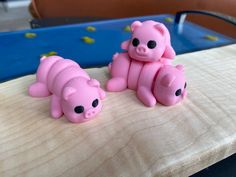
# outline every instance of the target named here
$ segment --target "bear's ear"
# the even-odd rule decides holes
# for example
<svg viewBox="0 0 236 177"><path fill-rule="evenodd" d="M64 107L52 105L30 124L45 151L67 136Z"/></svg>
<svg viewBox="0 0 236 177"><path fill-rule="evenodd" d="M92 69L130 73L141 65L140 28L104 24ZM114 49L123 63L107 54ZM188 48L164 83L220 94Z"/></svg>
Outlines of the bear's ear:
<svg viewBox="0 0 236 177"><path fill-rule="evenodd" d="M130 40L125 40L127 41L122 42L121 47L121 49L126 50L128 50L128 45L129 47Z"/></svg>
<svg viewBox="0 0 236 177"><path fill-rule="evenodd" d="M155 29L156 29L164 36L165 36L166 30L167 30L165 26L163 24L157 23L159 24L154 25Z"/></svg>
<svg viewBox="0 0 236 177"><path fill-rule="evenodd" d="M91 79L87 81L88 85L92 86L93 87L99 87L100 85L99 81L98 81L95 79Z"/></svg>
<svg viewBox="0 0 236 177"><path fill-rule="evenodd" d="M138 21L134 21L131 25L131 31L134 32L138 27L142 26L142 22Z"/></svg>
<svg viewBox="0 0 236 177"><path fill-rule="evenodd" d="M66 87L63 91L63 98L66 100L68 100L71 95L76 92L76 89L72 87Z"/></svg>
<svg viewBox="0 0 236 177"><path fill-rule="evenodd" d="M176 77L170 74L166 74L166 76L165 74L161 80L161 85L165 86L166 87L170 87L176 78Z"/></svg>
<svg viewBox="0 0 236 177"><path fill-rule="evenodd" d="M184 66L182 65L177 65L176 68L181 71L184 71Z"/></svg>

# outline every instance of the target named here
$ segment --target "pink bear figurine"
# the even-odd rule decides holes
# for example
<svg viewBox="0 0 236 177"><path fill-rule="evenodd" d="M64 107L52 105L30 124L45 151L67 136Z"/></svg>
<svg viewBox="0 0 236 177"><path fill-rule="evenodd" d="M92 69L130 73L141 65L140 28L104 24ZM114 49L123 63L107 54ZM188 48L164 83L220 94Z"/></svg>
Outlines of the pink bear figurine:
<svg viewBox="0 0 236 177"><path fill-rule="evenodd" d="M170 106L175 104L179 102L187 96L186 86L187 86L184 74L184 69L182 65L177 65L176 67L165 65L167 66L162 67L158 73L153 87L153 92L158 102L164 105Z"/></svg>
<svg viewBox="0 0 236 177"><path fill-rule="evenodd" d="M102 105L101 100L105 98L105 92L101 89L98 81L90 78L86 72L75 62L71 60L62 58L58 56L42 57L41 61L36 74L36 82L31 85L28 90L29 95L35 97L46 97L52 94L51 99L51 115L53 118L57 118L61 117L64 113L66 118L72 122L77 123L85 122L89 120L96 115L101 111Z"/></svg>
<svg viewBox="0 0 236 177"><path fill-rule="evenodd" d="M170 39L170 35L167 29L163 24L150 20L142 23L138 21L133 22L131 26L132 36L131 40L126 41L122 43L121 48L129 51L128 52L122 53L116 53L113 57L113 62L109 66L111 77L108 81L106 86L107 90L115 92L122 91L128 88L132 89L137 91L137 97L147 106L153 106L156 104L156 100L152 92L152 87L156 73L157 73L161 66L168 64L171 64L172 59L175 57L175 52L171 46Z"/></svg>

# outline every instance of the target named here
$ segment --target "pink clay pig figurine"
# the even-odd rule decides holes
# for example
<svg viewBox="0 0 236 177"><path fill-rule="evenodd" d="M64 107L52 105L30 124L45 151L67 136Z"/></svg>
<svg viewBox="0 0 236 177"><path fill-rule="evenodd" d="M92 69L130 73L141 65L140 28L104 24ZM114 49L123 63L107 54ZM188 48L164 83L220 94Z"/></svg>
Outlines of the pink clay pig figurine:
<svg viewBox="0 0 236 177"><path fill-rule="evenodd" d="M176 67L168 65L163 67L162 67L159 72L154 83L153 90L153 92L158 102L164 105L168 106L173 105L179 102L184 99L187 95L187 93L186 86L187 86L184 73L184 69L182 65L177 65Z"/></svg>
<svg viewBox="0 0 236 177"><path fill-rule="evenodd" d="M131 25L132 36L131 40L124 41L121 45L121 48L128 51L129 56L133 59L143 62L153 62L158 61L162 58L169 59L173 59L175 56L175 52L172 47L171 44L170 39L170 35L167 28L161 23L150 20L142 22L138 21L133 22Z"/></svg>
<svg viewBox="0 0 236 177"><path fill-rule="evenodd" d="M109 66L111 77L111 79L107 81L106 87L108 91L117 92L122 91L128 88L132 89L137 91L137 97L147 106L153 106L156 104L156 100L152 92L152 87L155 76L161 66L171 64L172 59L175 57L175 52L171 46L170 39L170 35L166 27L161 23L149 20L144 22L136 21L131 24L132 37L131 40L126 41L122 43L121 48L129 51L128 52L120 53L116 53L113 57L113 61Z"/></svg>
<svg viewBox="0 0 236 177"><path fill-rule="evenodd" d="M75 62L71 60L62 58L58 56L42 57L36 75L36 82L29 86L28 91L29 95L33 97L46 97L51 95L51 116L54 118L58 118L65 114L65 117L70 121L74 123L79 123L84 122L90 120L101 111L102 105L101 100L105 98L105 92L100 88L100 84L96 79L91 79L87 73Z"/></svg>

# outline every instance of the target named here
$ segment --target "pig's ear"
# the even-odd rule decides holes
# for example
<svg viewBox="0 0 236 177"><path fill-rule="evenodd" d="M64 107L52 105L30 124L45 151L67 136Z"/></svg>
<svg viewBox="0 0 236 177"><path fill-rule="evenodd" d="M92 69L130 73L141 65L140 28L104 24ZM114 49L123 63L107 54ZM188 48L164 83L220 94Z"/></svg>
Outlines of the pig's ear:
<svg viewBox="0 0 236 177"><path fill-rule="evenodd" d="M175 59L173 58L177 55L176 54L173 48L171 47L173 46L167 45L164 52L162 57L164 58L173 59Z"/></svg>
<svg viewBox="0 0 236 177"><path fill-rule="evenodd" d="M170 74L166 74L166 76L165 74L161 80L161 85L165 86L166 87L170 87L175 79L176 79L176 77Z"/></svg>
<svg viewBox="0 0 236 177"><path fill-rule="evenodd" d="M87 81L88 85L92 86L93 87L99 87L100 85L99 81L98 81L95 79L91 79Z"/></svg>
<svg viewBox="0 0 236 177"><path fill-rule="evenodd" d="M106 97L106 93L103 89L99 88L98 89L99 95L101 100L102 100Z"/></svg>
<svg viewBox="0 0 236 177"><path fill-rule="evenodd" d="M154 25L154 28L158 30L163 36L166 35L166 31L167 31L166 27L162 24L158 23L159 24Z"/></svg>
<svg viewBox="0 0 236 177"><path fill-rule="evenodd" d="M184 71L184 66L182 65L177 65L176 68L181 71Z"/></svg>
<svg viewBox="0 0 236 177"><path fill-rule="evenodd" d="M126 50L128 50L128 45L129 47L130 40L125 40L127 41L122 42L121 47L121 49Z"/></svg>
<svg viewBox="0 0 236 177"><path fill-rule="evenodd" d="M76 92L76 89L72 87L66 87L63 91L63 98L66 100L68 100L71 95Z"/></svg>
<svg viewBox="0 0 236 177"><path fill-rule="evenodd" d="M138 27L142 26L142 22L138 21L134 21L131 25L131 31L134 32Z"/></svg>

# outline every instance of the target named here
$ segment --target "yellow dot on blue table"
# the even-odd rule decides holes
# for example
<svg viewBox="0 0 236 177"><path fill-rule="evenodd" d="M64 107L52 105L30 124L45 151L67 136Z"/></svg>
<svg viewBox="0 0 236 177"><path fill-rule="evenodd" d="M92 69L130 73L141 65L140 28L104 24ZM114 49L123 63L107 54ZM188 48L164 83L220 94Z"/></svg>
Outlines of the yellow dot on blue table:
<svg viewBox="0 0 236 177"><path fill-rule="evenodd" d="M40 57L46 56L47 57L57 55L58 53L54 51L50 51L50 52L43 54L40 55Z"/></svg>
<svg viewBox="0 0 236 177"><path fill-rule="evenodd" d="M124 31L129 32L131 32L131 27L128 25L124 27Z"/></svg>
<svg viewBox="0 0 236 177"><path fill-rule="evenodd" d="M171 22L169 23L173 22L173 18L169 17L167 17L164 19L166 22Z"/></svg>
<svg viewBox="0 0 236 177"><path fill-rule="evenodd" d="M37 37L37 34L35 33L25 33L25 37L28 38L33 38Z"/></svg>
<svg viewBox="0 0 236 177"><path fill-rule="evenodd" d="M210 35L206 35L204 38L208 40L214 41L218 41L219 38L216 36Z"/></svg>
<svg viewBox="0 0 236 177"><path fill-rule="evenodd" d="M86 26L86 30L90 32L95 32L96 30L96 28L92 26L88 26L87 28Z"/></svg>
<svg viewBox="0 0 236 177"><path fill-rule="evenodd" d="M88 44L92 44L96 42L95 41L94 39L87 36L85 36L81 38L84 42Z"/></svg>

